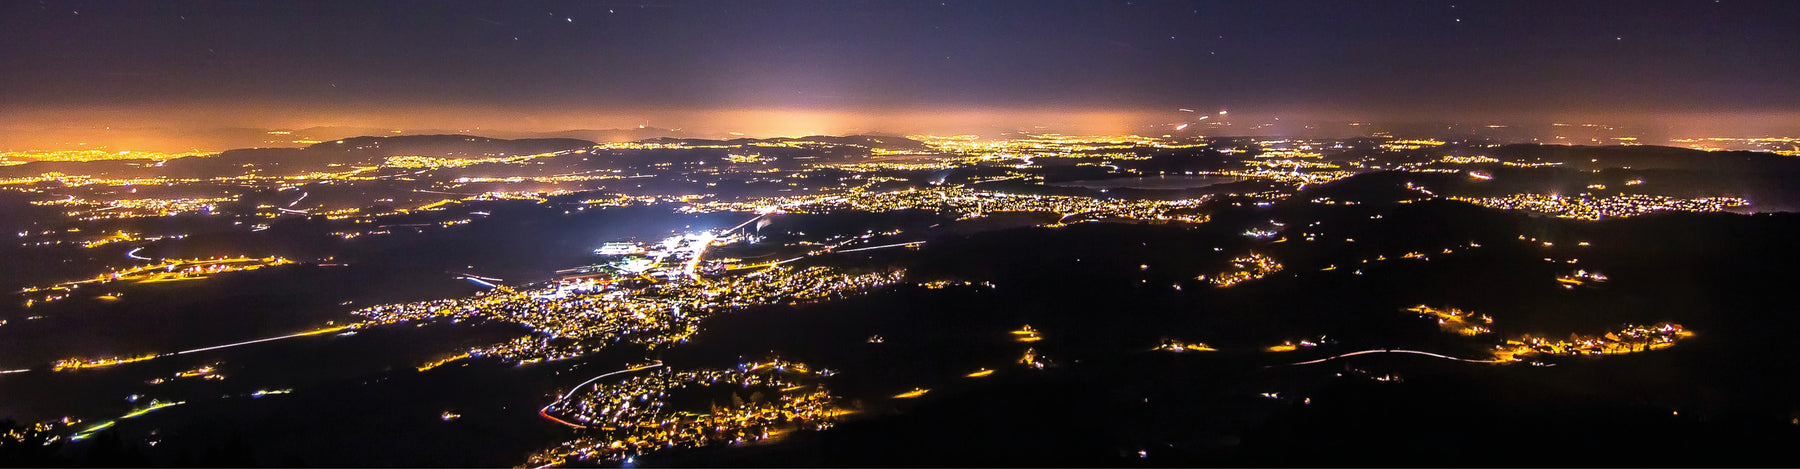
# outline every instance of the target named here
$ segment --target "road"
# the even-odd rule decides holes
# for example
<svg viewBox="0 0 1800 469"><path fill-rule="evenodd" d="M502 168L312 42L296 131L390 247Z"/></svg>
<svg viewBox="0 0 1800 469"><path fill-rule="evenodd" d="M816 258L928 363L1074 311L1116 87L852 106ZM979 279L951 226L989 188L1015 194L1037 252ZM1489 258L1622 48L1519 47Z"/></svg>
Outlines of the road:
<svg viewBox="0 0 1800 469"><path fill-rule="evenodd" d="M187 350L173 353L175 355L193 353L220 349L284 339L316 335L340 331L348 328L348 326L338 326L282 336L259 339L235 343Z"/></svg>
<svg viewBox="0 0 1800 469"><path fill-rule="evenodd" d="M598 380L615 375L660 367L664 365L660 360L652 364L634 367L602 374L575 386L566 394L550 404L540 409L540 416L558 423L575 428L587 428L585 426L574 423L552 416L548 412L551 408L571 398L578 392Z"/></svg>
<svg viewBox="0 0 1800 469"><path fill-rule="evenodd" d="M1421 355L1450 360L1475 363L1502 363L1502 360L1474 360L1448 356L1434 353L1411 350L1385 349L1374 349L1347 353L1335 356L1314 360L1289 364L1285 366L1288 366L1315 364L1347 357L1366 354L1379 353L1400 353Z"/></svg>

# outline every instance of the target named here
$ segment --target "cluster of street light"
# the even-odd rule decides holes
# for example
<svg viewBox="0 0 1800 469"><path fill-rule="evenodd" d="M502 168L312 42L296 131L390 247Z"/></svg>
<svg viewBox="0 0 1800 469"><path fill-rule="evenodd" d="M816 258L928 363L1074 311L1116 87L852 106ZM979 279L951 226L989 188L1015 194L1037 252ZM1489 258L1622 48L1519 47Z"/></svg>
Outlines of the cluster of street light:
<svg viewBox="0 0 1800 469"><path fill-rule="evenodd" d="M1596 271L1590 271L1583 269L1577 269L1575 272L1557 277L1557 281L1562 284L1567 288L1571 288L1589 283L1599 283L1607 281L1608 277L1601 273Z"/></svg>
<svg viewBox="0 0 1800 469"><path fill-rule="evenodd" d="M1666 348L1694 334L1678 324L1661 323L1650 326L1626 325L1620 329L1597 336L1583 336L1571 334L1568 339L1558 340L1537 337L1527 334L1506 340L1493 348L1494 363L1515 362L1538 355L1589 356L1626 354ZM1444 331L1467 336L1476 336L1492 332L1493 318L1454 308L1437 308L1424 305L1419 305L1405 310L1435 320Z"/></svg>
<svg viewBox="0 0 1800 469"><path fill-rule="evenodd" d="M94 200L82 199L71 196L67 198L30 202L34 205L47 206L61 206L74 208L64 214L69 217L87 221L115 219L171 216L196 213L212 213L218 204L234 201L231 197L215 198L178 198L166 199L150 198L138 199Z"/></svg>
<svg viewBox="0 0 1800 469"><path fill-rule="evenodd" d="M1582 336L1572 335L1567 340L1555 340L1527 335L1505 341L1504 345L1495 345L1494 356L1499 360L1519 360L1535 355L1554 355L1587 356L1627 354L1670 347L1680 340L1691 337L1693 333L1686 330L1679 324L1662 323L1649 326L1627 325L1616 331L1606 333L1600 336Z"/></svg>
<svg viewBox="0 0 1800 469"><path fill-rule="evenodd" d="M1323 184L1356 175L1352 171L1334 170L1299 172L1296 165L1291 165L1286 170L1279 166L1259 167L1247 170L1228 170L1212 171L1207 173L1227 176L1245 178L1270 180L1278 182L1305 184Z"/></svg>
<svg viewBox="0 0 1800 469"><path fill-rule="evenodd" d="M1206 281L1218 287L1229 287L1243 282L1262 278L1283 269L1283 265L1267 255L1251 253L1231 260L1232 269L1214 274L1200 276L1197 280Z"/></svg>
<svg viewBox="0 0 1800 469"><path fill-rule="evenodd" d="M824 267L799 268L776 266L752 273L708 280L679 278L632 288L613 283L596 288L553 285L524 290L501 287L469 297L375 306L355 311L369 325L394 324L428 319L489 320L519 324L535 332L535 336L470 350L468 355L521 363L568 358L622 342L656 345L682 342L699 331L702 320L716 313L753 306L823 300L884 287L899 282L904 271L848 274Z"/></svg>
<svg viewBox="0 0 1800 469"><path fill-rule="evenodd" d="M1065 219L1079 215L1100 218L1196 222L1202 219L1202 215L1177 212L1198 207L1206 198L1171 200L1140 200L1110 199L1076 196L1034 195L981 191L959 187L933 187L900 191L808 195L758 198L744 201L726 201L694 203L687 207L687 211L705 213L726 211L749 212L776 210L793 213L825 213L851 210L877 212L908 210L925 210L954 215L961 219L977 218L998 212L1044 212L1059 213Z"/></svg>
<svg viewBox="0 0 1800 469"><path fill-rule="evenodd" d="M752 442L776 437L787 431L828 429L844 412L821 380L828 372L815 372L802 363L777 360L742 364L732 369L704 369L676 371L656 365L635 367L626 371L647 370L613 382L580 387L542 410L543 416L580 429L580 437L530 456L526 463L531 466L561 465L576 461L616 461L660 450ZM681 402L702 402L710 400L710 407L682 406Z"/></svg>
<svg viewBox="0 0 1800 469"><path fill-rule="evenodd" d="M516 163L543 156L551 156L551 154L543 154L541 155L529 155L457 158L451 158L407 155L389 156L381 162L381 167L411 169L435 169L463 167L480 164L501 164Z"/></svg>
<svg viewBox="0 0 1800 469"><path fill-rule="evenodd" d="M1500 161L1491 157L1481 155L1467 156L1447 155L1438 160L1443 163L1454 164L1479 164L1496 163Z"/></svg>
<svg viewBox="0 0 1800 469"><path fill-rule="evenodd" d="M1181 340L1165 338L1153 350L1176 352L1199 351L1216 351L1216 349L1204 343L1198 342L1185 342Z"/></svg>
<svg viewBox="0 0 1800 469"><path fill-rule="evenodd" d="M173 153L142 151L111 151L99 149L83 149L79 150L44 150L0 152L0 167L38 161L71 162L82 162L116 160L167 160L176 158L212 155L208 152L185 152Z"/></svg>
<svg viewBox="0 0 1800 469"><path fill-rule="evenodd" d="M146 354L134 356L95 358L91 359L73 358L60 360L52 364L52 371L64 371L81 369L106 367L129 363L145 361L159 357L159 354Z"/></svg>
<svg viewBox="0 0 1800 469"><path fill-rule="evenodd" d="M1716 212L1749 205L1749 200L1732 197L1709 197L1688 199L1664 196L1636 194L1622 194L1605 197L1597 197L1585 194L1574 196L1547 194L1522 193L1501 197L1476 198L1472 197L1450 197L1450 199L1492 208L1533 211L1558 217L1585 220L1596 220L1627 217L1665 211Z"/></svg>
<svg viewBox="0 0 1800 469"><path fill-rule="evenodd" d="M53 301L66 298L71 291L84 285L117 282L149 283L204 279L221 273L253 270L294 263L289 260L279 257L256 258L240 257L227 258L226 257L198 259L165 259L154 264L131 267L100 274L88 279L60 283L53 285L24 288L20 293L29 296L24 306L29 307L41 301ZM43 298L30 298L33 293L52 292Z"/></svg>
<svg viewBox="0 0 1800 469"><path fill-rule="evenodd" d="M1765 151L1786 156L1800 156L1800 137L1699 137L1670 139L1672 143L1684 144L1687 148L1709 151L1736 150Z"/></svg>
<svg viewBox="0 0 1800 469"><path fill-rule="evenodd" d="M1442 330L1468 336L1473 336L1493 332L1490 328L1493 322L1492 316L1484 315L1478 315L1455 308L1435 308L1424 305L1420 305L1407 309L1426 317L1434 318Z"/></svg>

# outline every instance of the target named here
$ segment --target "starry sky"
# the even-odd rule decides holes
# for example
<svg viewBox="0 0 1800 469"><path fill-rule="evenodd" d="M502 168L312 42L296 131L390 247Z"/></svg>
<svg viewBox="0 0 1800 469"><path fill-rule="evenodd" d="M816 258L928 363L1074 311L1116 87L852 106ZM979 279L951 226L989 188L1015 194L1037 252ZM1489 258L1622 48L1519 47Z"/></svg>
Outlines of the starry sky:
<svg viewBox="0 0 1800 469"><path fill-rule="evenodd" d="M1691 119L1793 119L1800 106L1800 3L1789 0L1481 1L1004 1L590 1L584 2L352 1L95 1L15 0L0 3L0 104L6 129L121 125L248 126L358 125L533 130L650 126L757 131L757 123L783 122L791 132L906 131L972 124L1024 127L1052 122L1109 131L1167 119L1179 108L1304 119L1374 120L1621 119L1679 116Z"/></svg>

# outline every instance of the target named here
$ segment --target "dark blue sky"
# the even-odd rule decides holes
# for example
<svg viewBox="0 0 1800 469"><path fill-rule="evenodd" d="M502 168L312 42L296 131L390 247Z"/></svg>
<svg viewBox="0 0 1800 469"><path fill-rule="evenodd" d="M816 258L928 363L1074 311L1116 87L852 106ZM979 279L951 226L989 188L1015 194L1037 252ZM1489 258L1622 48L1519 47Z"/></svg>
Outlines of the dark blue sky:
<svg viewBox="0 0 1800 469"><path fill-rule="evenodd" d="M970 1L890 2L852 1L348 2L42 1L0 3L0 99L23 116L81 112L119 116L170 109L254 118L300 109L308 116L404 114L413 123L434 112L461 119L473 111L507 114L649 114L727 109L796 109L854 113L982 109L1161 110L1186 107L1374 118L1478 119L1536 114L1769 113L1793 115L1800 101L1800 2L1728 0L1638 1Z"/></svg>

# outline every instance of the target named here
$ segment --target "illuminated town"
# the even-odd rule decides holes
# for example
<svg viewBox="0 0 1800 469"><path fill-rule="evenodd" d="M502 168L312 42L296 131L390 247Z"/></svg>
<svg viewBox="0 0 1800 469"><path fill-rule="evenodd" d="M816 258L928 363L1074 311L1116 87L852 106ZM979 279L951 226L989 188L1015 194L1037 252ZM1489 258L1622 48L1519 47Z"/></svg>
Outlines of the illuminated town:
<svg viewBox="0 0 1800 469"><path fill-rule="evenodd" d="M1591 356L1628 354L1666 348L1694 335L1678 324L1662 323L1649 326L1628 325L1600 336L1584 336L1572 334L1565 340L1548 339L1527 334L1504 340L1504 344L1494 346L1494 360L1501 363L1519 361L1538 356ZM1435 320L1444 331L1467 336L1476 336L1492 333L1493 318L1486 315L1479 315L1453 308L1436 308L1420 305L1407 310Z"/></svg>
<svg viewBox="0 0 1800 469"><path fill-rule="evenodd" d="M1505 197L1477 198L1454 197L1450 199L1483 206L1508 210L1522 210L1581 220L1599 220L1609 218L1621 218L1668 211L1703 212L1718 212L1750 205L1746 199L1728 197L1712 197L1688 199L1648 195L1624 194L1605 197L1595 197L1586 195L1572 196L1563 196L1555 194L1516 194Z"/></svg>
<svg viewBox="0 0 1800 469"><path fill-rule="evenodd" d="M1282 270L1283 266L1272 258L1260 254L1252 253L1230 260L1232 269L1207 276L1204 275L1198 278L1219 287L1229 287L1247 281L1259 279Z"/></svg>
<svg viewBox="0 0 1800 469"><path fill-rule="evenodd" d="M1474 336L1493 332L1490 328L1493 323L1493 319L1485 315L1475 315L1471 313L1453 308L1441 309L1420 305L1407 310L1418 313L1422 316L1435 319L1440 328L1447 332L1451 332L1467 336Z"/></svg>
<svg viewBox="0 0 1800 469"><path fill-rule="evenodd" d="M1104 219L1110 218L1138 220L1197 222L1205 219L1172 212L1196 207L1204 200L1155 201L1151 200L1111 200L1081 197L1028 195L976 191L951 187L874 193L861 192L844 195L762 198L743 202L694 204L690 210L697 212L727 211L740 212L754 212L769 208L789 213L828 213L832 211L851 210L878 212L904 210L923 210L942 211L961 219L979 218L995 212L1048 212L1060 215L1059 221L1073 218Z"/></svg>
<svg viewBox="0 0 1800 469"><path fill-rule="evenodd" d="M730 369L708 369L677 371L657 366L638 366L627 370L634 373L612 382L595 383L591 388L577 388L540 411L546 419L583 429L581 437L534 455L525 462L528 466L561 465L580 460L619 460L659 450L757 442L797 430L820 430L830 428L844 412L821 380L830 374L826 369L815 372L804 364L773 359L763 362L746 363ZM707 402L711 404L704 408L667 405L671 402Z"/></svg>
<svg viewBox="0 0 1800 469"><path fill-rule="evenodd" d="M620 261L615 274L580 274L536 288L518 289L502 286L471 297L366 307L352 313L365 318L356 328L438 319L499 321L521 325L537 334L485 347L420 367L420 372L460 358L491 358L523 364L570 359L619 342L654 345L682 344L701 330L702 321L712 315L753 306L827 300L877 289L899 282L904 271L846 274L818 266L801 268L773 265L738 275L703 276L697 272L718 271L719 260L703 260L704 249L717 242L715 234L707 233L672 237L657 250L655 260L637 257ZM624 252L635 249L614 247Z"/></svg>
<svg viewBox="0 0 1800 469"><path fill-rule="evenodd" d="M1539 355L1561 355L1578 356L1627 354L1660 349L1675 345L1678 341L1691 337L1693 333L1676 324L1663 323L1649 326L1639 326L1629 325L1615 331L1608 332L1600 336L1571 336L1567 339L1557 340L1524 335L1514 339L1508 339L1504 345L1496 346L1493 353L1497 360L1519 360Z"/></svg>
<svg viewBox="0 0 1800 469"><path fill-rule="evenodd" d="M294 263L286 259L277 257L263 258L237 258L187 259L164 259L157 263L108 272L89 279L66 282L48 286L28 287L19 292L27 297L25 306L30 307L39 302L53 301L67 298L72 291L85 285L97 285L116 282L155 283L205 279L211 276L229 272L248 271Z"/></svg>

